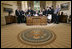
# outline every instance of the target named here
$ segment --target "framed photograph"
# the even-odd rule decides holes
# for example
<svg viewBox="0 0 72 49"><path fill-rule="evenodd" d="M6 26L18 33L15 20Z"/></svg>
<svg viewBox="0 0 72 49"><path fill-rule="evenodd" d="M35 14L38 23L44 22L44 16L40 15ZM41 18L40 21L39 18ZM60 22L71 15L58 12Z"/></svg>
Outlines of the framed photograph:
<svg viewBox="0 0 72 49"><path fill-rule="evenodd" d="M69 10L69 2L61 4L61 10Z"/></svg>

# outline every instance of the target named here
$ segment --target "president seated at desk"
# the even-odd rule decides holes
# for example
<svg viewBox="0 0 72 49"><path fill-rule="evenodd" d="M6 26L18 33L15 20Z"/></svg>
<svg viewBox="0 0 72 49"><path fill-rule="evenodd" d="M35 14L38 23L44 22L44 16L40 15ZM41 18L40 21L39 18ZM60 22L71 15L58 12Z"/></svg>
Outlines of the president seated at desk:
<svg viewBox="0 0 72 49"><path fill-rule="evenodd" d="M26 17L26 24L29 25L46 25L47 23L47 17L45 16L29 16L31 17Z"/></svg>
<svg viewBox="0 0 72 49"><path fill-rule="evenodd" d="M30 11L26 18L26 24L29 25L46 25L47 23L47 17L45 16L41 16L38 12L37 10L35 14L34 13L32 17Z"/></svg>

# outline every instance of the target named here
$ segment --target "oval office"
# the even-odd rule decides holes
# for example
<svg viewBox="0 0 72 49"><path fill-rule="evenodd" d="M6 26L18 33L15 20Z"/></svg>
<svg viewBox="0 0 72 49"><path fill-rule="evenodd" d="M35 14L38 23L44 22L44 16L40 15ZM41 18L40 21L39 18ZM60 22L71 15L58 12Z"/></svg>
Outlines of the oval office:
<svg viewBox="0 0 72 49"><path fill-rule="evenodd" d="M1 1L1 48L71 48L71 1L67 0L69 1L55 1L49 0L51 1Z"/></svg>

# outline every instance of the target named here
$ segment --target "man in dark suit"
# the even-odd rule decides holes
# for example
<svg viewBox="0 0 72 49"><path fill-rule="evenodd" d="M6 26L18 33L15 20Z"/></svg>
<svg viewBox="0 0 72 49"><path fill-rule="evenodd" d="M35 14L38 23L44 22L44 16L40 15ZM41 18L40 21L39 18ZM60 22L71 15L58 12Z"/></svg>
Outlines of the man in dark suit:
<svg viewBox="0 0 72 49"><path fill-rule="evenodd" d="M45 17L46 13L45 7L42 12Z"/></svg>
<svg viewBox="0 0 72 49"><path fill-rule="evenodd" d="M25 16L24 15L24 11L20 9L20 14L22 22L23 24L25 20L24 21Z"/></svg>
<svg viewBox="0 0 72 49"><path fill-rule="evenodd" d="M52 17L52 21L53 23L55 18L54 15L54 9L52 5L51 10Z"/></svg>
<svg viewBox="0 0 72 49"><path fill-rule="evenodd" d="M30 11L32 17L33 15L33 11L30 6L29 9L27 11L28 14Z"/></svg>
<svg viewBox="0 0 72 49"><path fill-rule="evenodd" d="M52 13L51 8L50 6L48 10L49 10L49 13L47 14L52 14L51 11Z"/></svg>
<svg viewBox="0 0 72 49"><path fill-rule="evenodd" d="M20 10L20 8L19 8L15 10L15 13L17 17L18 22L16 23L18 23L22 22Z"/></svg>
<svg viewBox="0 0 72 49"><path fill-rule="evenodd" d="M35 11L37 12L33 15L35 16L39 16L38 10Z"/></svg>
<svg viewBox="0 0 72 49"><path fill-rule="evenodd" d="M55 10L54 10L55 22L57 25L59 22L59 14L60 10L59 5L57 5Z"/></svg>
<svg viewBox="0 0 72 49"><path fill-rule="evenodd" d="M36 12L33 8L32 13L34 16L36 13Z"/></svg>
<svg viewBox="0 0 72 49"><path fill-rule="evenodd" d="M47 6L46 11L46 16L48 16L49 12L49 8Z"/></svg>

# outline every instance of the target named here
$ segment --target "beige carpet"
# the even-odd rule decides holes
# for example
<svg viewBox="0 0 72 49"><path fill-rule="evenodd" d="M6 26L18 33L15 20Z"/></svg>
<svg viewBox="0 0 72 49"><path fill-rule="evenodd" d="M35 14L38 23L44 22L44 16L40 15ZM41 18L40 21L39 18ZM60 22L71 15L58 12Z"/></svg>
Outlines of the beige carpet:
<svg viewBox="0 0 72 49"><path fill-rule="evenodd" d="M4 26L1 26L1 48L71 48L71 24L59 23L61 24L52 24L54 23L45 25L39 26L41 25L33 26L27 26L27 25L23 23L21 24L12 24ZM46 45L40 46L33 46L24 44L19 41L17 37L20 32L26 29L28 29L29 28L44 28L52 30L56 35L56 37L55 41L54 41L51 43Z"/></svg>

